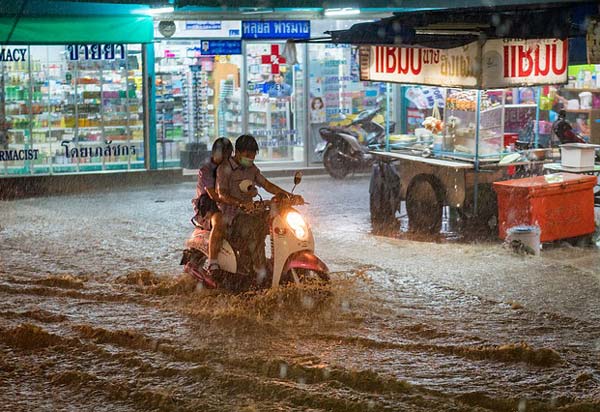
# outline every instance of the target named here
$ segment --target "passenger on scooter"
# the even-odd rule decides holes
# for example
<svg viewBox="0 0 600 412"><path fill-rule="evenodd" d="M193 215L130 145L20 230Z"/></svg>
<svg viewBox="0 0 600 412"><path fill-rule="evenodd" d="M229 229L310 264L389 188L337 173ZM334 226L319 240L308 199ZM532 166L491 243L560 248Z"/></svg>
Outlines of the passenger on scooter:
<svg viewBox="0 0 600 412"><path fill-rule="evenodd" d="M199 170L196 191L196 196L192 201L195 213L195 215L192 221L194 225L211 231L209 239L208 262L210 272L219 268L216 257L221 247L223 238L221 234L226 228L222 213L218 206L219 198L216 189L216 181L217 169L220 164L231 157L233 150L233 144L226 138L222 137L215 140L212 147L211 156L210 160Z"/></svg>
<svg viewBox="0 0 600 412"><path fill-rule="evenodd" d="M282 189L265 178L254 163L255 158L259 148L255 138L250 135L240 135L235 142L235 155L222 163L217 170L217 190L220 200L220 207L223 213L224 220L228 225L232 240L247 240L243 243L247 248L247 252L256 258L254 269L259 277L263 277L266 273L264 251L264 240L267 234L267 226L264 221L264 216L259 216L248 213L253 209L253 197L257 195L257 186L261 187L270 193L276 195L280 194L301 200L301 196L294 195ZM253 183L253 188L247 192L242 191L239 184L246 179ZM224 232L218 235L223 236Z"/></svg>

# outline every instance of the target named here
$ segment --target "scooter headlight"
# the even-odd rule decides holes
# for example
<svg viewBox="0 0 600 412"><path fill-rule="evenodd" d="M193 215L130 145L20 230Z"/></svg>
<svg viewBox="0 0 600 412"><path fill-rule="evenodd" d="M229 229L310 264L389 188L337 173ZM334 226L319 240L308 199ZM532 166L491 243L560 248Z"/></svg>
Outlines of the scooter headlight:
<svg viewBox="0 0 600 412"><path fill-rule="evenodd" d="M306 223L303 217L297 212L291 210L286 216L286 221L288 225L293 231L296 237L301 240L306 240L308 233L308 228Z"/></svg>

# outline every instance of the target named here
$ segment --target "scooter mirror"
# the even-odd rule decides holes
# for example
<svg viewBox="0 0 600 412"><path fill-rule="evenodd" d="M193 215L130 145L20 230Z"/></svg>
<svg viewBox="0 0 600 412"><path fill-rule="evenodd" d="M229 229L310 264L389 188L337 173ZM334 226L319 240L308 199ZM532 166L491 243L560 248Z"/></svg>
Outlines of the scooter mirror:
<svg viewBox="0 0 600 412"><path fill-rule="evenodd" d="M303 175L301 171L296 171L294 177L294 186L298 185L302 180L302 177Z"/></svg>

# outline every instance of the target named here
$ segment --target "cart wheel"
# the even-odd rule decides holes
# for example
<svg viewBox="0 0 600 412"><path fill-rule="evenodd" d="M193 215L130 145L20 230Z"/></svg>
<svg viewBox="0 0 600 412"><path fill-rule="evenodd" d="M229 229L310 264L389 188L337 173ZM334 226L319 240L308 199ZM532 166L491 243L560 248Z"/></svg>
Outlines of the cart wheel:
<svg viewBox="0 0 600 412"><path fill-rule="evenodd" d="M406 205L409 222L409 226L412 230L431 234L439 232L441 228L443 207L443 189L440 183L431 175L417 175L411 182L408 188L406 200Z"/></svg>
<svg viewBox="0 0 600 412"><path fill-rule="evenodd" d="M351 160L344 156L343 154L348 154L349 156L350 151L347 143L343 141L333 145L329 145L323 156L324 167L331 176L336 179L343 179L351 172L352 168Z"/></svg>

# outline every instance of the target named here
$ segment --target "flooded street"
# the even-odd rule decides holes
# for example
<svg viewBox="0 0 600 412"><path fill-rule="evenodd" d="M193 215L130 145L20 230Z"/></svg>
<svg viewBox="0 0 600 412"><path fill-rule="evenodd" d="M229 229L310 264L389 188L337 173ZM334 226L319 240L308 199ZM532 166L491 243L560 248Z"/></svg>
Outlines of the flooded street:
<svg viewBox="0 0 600 412"><path fill-rule="evenodd" d="M196 292L194 282L179 265L183 243L191 231L191 202L195 186L192 182L111 192L0 202L0 411L303 411L600 411L600 250L561 244L545 247L540 258L514 254L495 240L466 243L458 241L425 242L372 235L369 218L368 177L358 177L339 182L327 177L306 177L297 190L311 204L301 207L314 230L317 253L334 272L328 290L300 287L240 295ZM291 189L291 179L274 179L279 186Z"/></svg>

